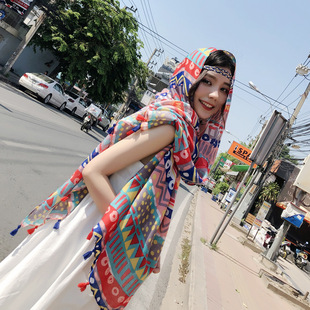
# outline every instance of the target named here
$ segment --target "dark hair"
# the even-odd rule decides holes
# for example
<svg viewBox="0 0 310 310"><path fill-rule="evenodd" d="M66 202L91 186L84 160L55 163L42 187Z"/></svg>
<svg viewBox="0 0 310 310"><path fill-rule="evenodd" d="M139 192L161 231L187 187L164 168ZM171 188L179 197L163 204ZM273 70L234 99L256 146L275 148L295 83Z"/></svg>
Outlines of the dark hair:
<svg viewBox="0 0 310 310"><path fill-rule="evenodd" d="M212 52L207 58L204 64L205 65L215 66L229 69L231 71L232 75L233 76L234 76L235 68L235 59L233 55L229 52L222 50L217 50L213 52ZM189 90L188 95L188 100L191 105L196 91L201 81L201 78L198 78L192 85ZM202 69L201 73L205 70L203 69ZM223 109L223 111L225 106L224 104Z"/></svg>
<svg viewBox="0 0 310 310"><path fill-rule="evenodd" d="M217 67L228 68L231 72L232 76L234 76L235 69L235 65L234 56L229 52L222 50L217 50L213 52L207 57L207 58L204 65L217 66Z"/></svg>

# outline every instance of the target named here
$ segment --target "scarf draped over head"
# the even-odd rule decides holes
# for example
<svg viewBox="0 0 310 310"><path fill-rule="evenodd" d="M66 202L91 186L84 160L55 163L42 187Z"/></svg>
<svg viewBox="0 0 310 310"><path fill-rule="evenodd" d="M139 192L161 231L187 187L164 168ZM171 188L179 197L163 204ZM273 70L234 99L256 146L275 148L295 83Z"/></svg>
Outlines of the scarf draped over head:
<svg viewBox="0 0 310 310"><path fill-rule="evenodd" d="M88 238L95 237L95 246L92 252L85 253L84 259L94 255L94 262L91 268L89 282L78 284L82 291L89 283L96 300L101 309L123 309L127 304L134 293L152 271L158 267L159 256L164 243L170 222L180 178L190 184L204 184L218 149L230 106L232 91L232 86L226 102L223 115L216 115L210 118L206 125L203 133L199 133L199 120L197 115L191 107L188 101L188 91L199 75L206 59L215 48L196 50L179 64L171 78L169 87L157 95L153 103L139 111L117 122L108 132L108 136L96 148L67 181L31 212L18 227L31 226L30 233L50 219L57 220L54 228L58 230L61 220L68 216L79 204L88 192L82 177L82 172L85 166L95 157L106 149L135 132L142 131L166 124L174 125L175 129L174 143L166 147L153 157L151 161L143 167L127 183L111 203L102 219L93 229Z"/></svg>

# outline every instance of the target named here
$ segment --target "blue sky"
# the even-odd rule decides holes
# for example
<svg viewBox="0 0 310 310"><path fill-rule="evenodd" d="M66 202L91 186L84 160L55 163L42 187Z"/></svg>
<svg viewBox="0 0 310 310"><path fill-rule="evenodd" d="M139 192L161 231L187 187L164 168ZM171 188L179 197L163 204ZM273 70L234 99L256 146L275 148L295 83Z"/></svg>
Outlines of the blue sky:
<svg viewBox="0 0 310 310"><path fill-rule="evenodd" d="M248 87L248 82L253 81L260 91L266 95L282 103L283 115L288 118L295 108L309 81L300 76L294 77L296 66L306 61L310 51L310 4L308 0L289 1L285 0L271 0L252 1L248 0L200 1L172 0L168 1L158 0L121 0L119 5L138 8L134 14L142 24L156 31L171 43L161 42L144 31L140 31L140 39L144 41L145 47L142 52L144 61L148 60L155 47L164 49L162 56L152 59L158 63L157 68L161 64L165 57L177 57L180 61L186 56L186 52L191 52L196 48L213 46L219 49L225 49L233 53L237 60L237 72L231 111L228 120L226 128L232 134L224 133L220 151L226 151L229 147L229 141L235 140L246 141L249 135L253 137L258 134L262 126L259 121L261 115L268 119L271 112L270 105L263 96ZM297 122L310 118L310 94L299 115ZM305 157L308 153L299 151L295 157Z"/></svg>

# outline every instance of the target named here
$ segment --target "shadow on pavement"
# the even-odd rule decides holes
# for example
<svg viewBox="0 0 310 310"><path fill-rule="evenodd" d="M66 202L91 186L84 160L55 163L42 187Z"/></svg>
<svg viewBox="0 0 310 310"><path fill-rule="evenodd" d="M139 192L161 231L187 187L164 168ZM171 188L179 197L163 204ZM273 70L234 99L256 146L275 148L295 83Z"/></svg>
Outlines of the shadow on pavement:
<svg viewBox="0 0 310 310"><path fill-rule="evenodd" d="M181 182L179 186L187 192L191 194L192 195L194 194L183 184Z"/></svg>
<svg viewBox="0 0 310 310"><path fill-rule="evenodd" d="M220 250L217 250L216 252L230 260L232 262L239 266L245 270L246 270L250 273L254 274L254 275L258 276L258 273L247 266L234 258L226 253Z"/></svg>

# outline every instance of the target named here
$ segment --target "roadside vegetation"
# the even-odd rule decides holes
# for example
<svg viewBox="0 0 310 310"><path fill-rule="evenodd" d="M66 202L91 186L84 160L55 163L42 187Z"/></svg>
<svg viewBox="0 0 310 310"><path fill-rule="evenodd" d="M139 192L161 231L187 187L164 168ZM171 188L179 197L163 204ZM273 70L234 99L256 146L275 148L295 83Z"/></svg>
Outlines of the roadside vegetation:
<svg viewBox="0 0 310 310"><path fill-rule="evenodd" d="M187 282L186 281L186 277L189 271L190 257L191 250L191 246L189 238L188 239L187 237L182 240L182 246L181 244L182 249L181 258L181 262L179 268L179 281L183 283Z"/></svg>

